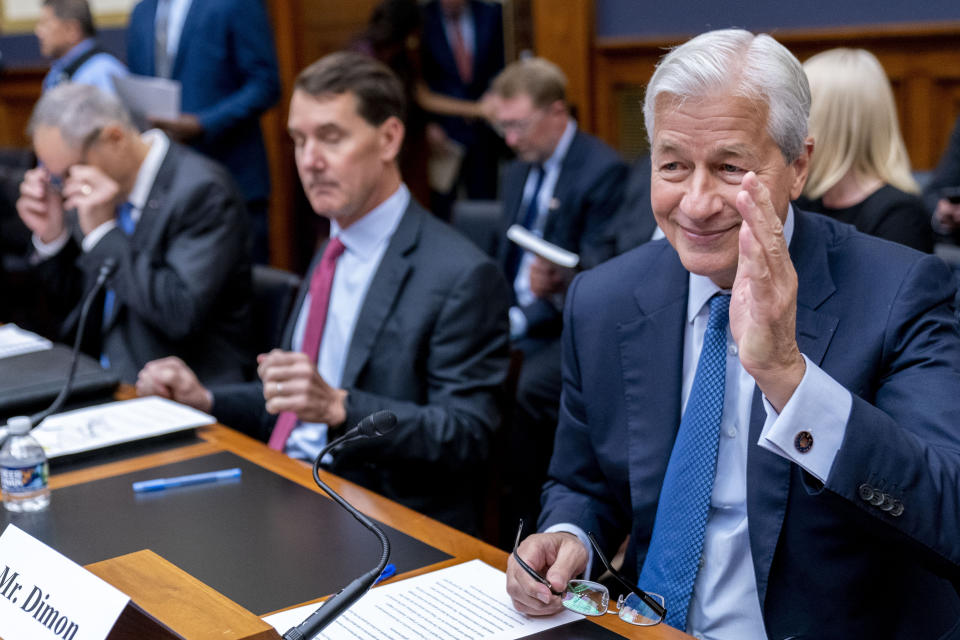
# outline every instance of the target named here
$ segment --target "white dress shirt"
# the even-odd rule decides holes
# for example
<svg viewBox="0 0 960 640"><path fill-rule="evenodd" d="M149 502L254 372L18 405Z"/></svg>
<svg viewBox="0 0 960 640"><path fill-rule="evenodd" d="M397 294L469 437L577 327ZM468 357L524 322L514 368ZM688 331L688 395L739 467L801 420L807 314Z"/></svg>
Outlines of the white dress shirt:
<svg viewBox="0 0 960 640"><path fill-rule="evenodd" d="M166 48L171 61L170 68L172 72L179 44L186 18L193 0L167 0L170 4L169 14L168 15Z"/></svg>
<svg viewBox="0 0 960 640"><path fill-rule="evenodd" d="M402 185L386 200L347 228L342 230L335 221L331 221L331 237L338 237L346 249L338 260L331 289L329 304L318 356L318 372L328 384L335 388L340 387L344 368L357 320L370 285L389 244L390 240L412 199L406 185ZM327 424L300 422L286 442L285 453L291 457L313 460L327 443ZM308 292L300 309L292 340L291 350L300 351L309 313L311 299Z"/></svg>
<svg viewBox="0 0 960 640"><path fill-rule="evenodd" d="M539 191L536 206L536 215L531 231L542 239L547 220L552 210L553 196L559 177L563 162L577 130L576 121L571 118L550 157L542 163L543 182ZM509 315L512 338L522 337L526 333L527 321L520 307L533 303L536 298L530 288L530 268L536 257L532 252L524 250L513 285L518 306L510 308ZM538 172L531 169L527 176L520 205L521 219L534 195L539 177ZM554 302L562 307L562 297Z"/></svg>
<svg viewBox="0 0 960 640"><path fill-rule="evenodd" d="M713 640L732 640L765 638L750 546L746 499L746 477L750 415L755 382L740 364L737 347L728 328L724 408L721 421L716 472L704 537L701 567L696 578L687 618L687 632L698 638ZM780 415L764 397L767 417L757 444L796 463L820 480L825 481L842 442L852 403L850 393L804 356L807 367L802 381ZM721 289L708 278L690 273L686 325L684 340L682 406L686 405L691 390L709 313L709 299ZM794 437L801 430L810 431L817 445L802 455L794 447ZM593 554L584 532L574 525L565 523L549 528L575 533ZM784 225L784 234L788 244L793 236L794 214L791 206Z"/></svg>

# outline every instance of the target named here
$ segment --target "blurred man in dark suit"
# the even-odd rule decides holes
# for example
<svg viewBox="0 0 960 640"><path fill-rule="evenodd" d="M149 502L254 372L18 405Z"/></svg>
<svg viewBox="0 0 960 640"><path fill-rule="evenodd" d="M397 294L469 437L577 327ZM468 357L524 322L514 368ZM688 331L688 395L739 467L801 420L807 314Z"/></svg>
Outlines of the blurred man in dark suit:
<svg viewBox="0 0 960 640"><path fill-rule="evenodd" d="M566 102L566 78L560 69L547 60L536 58L512 63L493 81L491 92L495 126L518 157L505 170L501 194L504 209L498 258L515 295L510 312L512 340L525 356L517 388L517 412L513 421L513 433L517 440L510 450L523 453L529 463L514 465L518 473L528 474L518 480L514 498L529 505L521 510L528 521L536 518L539 487L544 478L552 447L560 390L560 341L562 300L574 272L521 249L506 238L507 227L519 224L548 242L579 255L581 268L589 268L614 255L608 226L621 202L629 170L617 153L603 142L579 129Z"/></svg>
<svg viewBox="0 0 960 640"><path fill-rule="evenodd" d="M192 364L204 381L240 381L249 357L246 346L250 311L250 263L247 251L248 227L241 199L225 170L214 162L169 140L161 131L151 130L140 136L118 99L89 85L66 84L45 93L33 111L29 129L40 166L25 173L16 207L22 220L33 233L36 268L50 290L51 300L73 310L66 321L65 332L74 330L80 310L74 307L91 285L105 261L111 258L117 265L103 300L94 304L87 327L85 349L117 372L122 381L133 382L144 363L173 352Z"/></svg>
<svg viewBox="0 0 960 640"><path fill-rule="evenodd" d="M298 170L307 196L315 212L331 221L331 237L314 259L280 348L258 357L260 382L206 389L177 358L150 363L140 374L138 391L165 395L212 413L224 423L245 430L291 456L312 461L328 441L376 410L387 409L398 415L398 427L385 437L365 440L335 452L330 467L336 473L460 529L478 530L478 496L492 436L499 423L498 396L507 368L507 287L495 264L468 241L414 202L400 174L396 160L404 137L404 91L396 76L384 65L361 53L339 53L326 57L304 70L296 81L288 119Z"/></svg>
<svg viewBox="0 0 960 640"><path fill-rule="evenodd" d="M127 60L131 73L170 78L182 84L182 116L173 120L153 119L152 125L162 129L176 140L187 143L226 166L242 190L253 225L253 260L264 264L268 261L267 209L270 190L269 171L259 118L278 101L280 90L276 58L269 19L261 0L142 0L132 11L127 33Z"/></svg>

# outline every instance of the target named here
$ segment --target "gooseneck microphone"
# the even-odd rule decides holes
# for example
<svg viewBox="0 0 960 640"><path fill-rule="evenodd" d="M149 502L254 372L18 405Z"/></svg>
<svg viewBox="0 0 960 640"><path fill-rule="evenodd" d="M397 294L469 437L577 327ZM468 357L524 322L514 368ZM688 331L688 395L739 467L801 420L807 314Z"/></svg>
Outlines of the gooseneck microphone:
<svg viewBox="0 0 960 640"><path fill-rule="evenodd" d="M69 395L71 391L78 364L79 349L83 338L87 317L91 306L98 293L103 287L108 279L118 267L115 258L107 257L101 265L96 280L93 286L84 298L72 351L71 362L68 375L64 385L58 395L47 409L31 416L32 429L49 416L59 410Z"/></svg>
<svg viewBox="0 0 960 640"><path fill-rule="evenodd" d="M390 548L389 541L383 531L371 520L356 509L321 480L319 476L319 469L322 458L333 448L359 439L383 435L389 432L396 426L397 418L391 411L382 410L364 418L354 427L327 445L316 458L313 467L313 477L319 487L379 539L381 546L380 560L375 568L357 578L330 598L318 609L299 625L287 631L283 636L283 640L306 640L312 638L320 632L370 589L385 567L389 558Z"/></svg>

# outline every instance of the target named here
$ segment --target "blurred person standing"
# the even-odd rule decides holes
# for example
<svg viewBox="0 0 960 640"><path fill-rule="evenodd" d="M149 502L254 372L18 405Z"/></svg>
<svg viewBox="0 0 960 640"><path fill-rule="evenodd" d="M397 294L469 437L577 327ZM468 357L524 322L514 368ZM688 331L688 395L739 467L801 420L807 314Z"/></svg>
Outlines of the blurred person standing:
<svg viewBox="0 0 960 640"><path fill-rule="evenodd" d="M853 225L862 232L906 245L928 253L933 251L933 236L928 215L919 196L919 188L912 175L908 154L901 134L890 83L879 61L867 50L839 48L823 52L808 59L803 66L809 81L812 98L810 117L810 132L815 144L808 181L798 206Z"/></svg>
<svg viewBox="0 0 960 640"><path fill-rule="evenodd" d="M182 115L174 120L154 119L150 124L165 131L171 138L188 144L225 165L241 188L252 223L254 262L268 262L268 229L267 214L270 189L269 170L259 118L278 101L280 92L276 58L269 19L261 0L141 0L132 11L127 33L127 62L132 73L169 78L182 83Z"/></svg>
<svg viewBox="0 0 960 640"><path fill-rule="evenodd" d="M502 10L499 4L477 0L432 0L423 7L423 26L421 42L423 77L430 91L445 97L478 102L487 90L491 81L504 68L504 48ZM446 193L435 192L432 202L434 213L445 219L449 218L452 204L460 187L469 199L495 199L497 194L498 164L502 149L500 141L483 118L452 114L434 117L428 126L427 134L432 146L443 147L446 137L464 146L464 152L458 177L451 190Z"/></svg>
<svg viewBox="0 0 960 640"><path fill-rule="evenodd" d="M54 60L42 84L44 92L66 81L92 85L110 93L115 93L112 77L129 73L121 61L98 46L96 38L96 29L87 0L44 0L40 16L35 27L35 32L42 55Z"/></svg>

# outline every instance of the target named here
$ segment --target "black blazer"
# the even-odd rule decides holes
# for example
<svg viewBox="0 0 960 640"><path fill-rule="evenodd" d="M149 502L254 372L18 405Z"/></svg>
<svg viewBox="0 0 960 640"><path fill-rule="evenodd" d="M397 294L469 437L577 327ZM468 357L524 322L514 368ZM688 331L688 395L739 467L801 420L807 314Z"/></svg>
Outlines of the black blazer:
<svg viewBox="0 0 960 640"><path fill-rule="evenodd" d="M361 441L338 452L330 469L334 472L426 514L468 531L477 529L477 515L472 493L478 488L478 470L487 462L492 434L499 424L499 394L508 367L508 289L495 264L471 243L412 201L394 234L364 300L349 348L341 385L348 393L346 426L353 426L363 417L382 408L395 412L399 420L397 428L385 437ZM265 411L261 382L214 388L214 415L221 421L266 441L276 420ZM311 279L306 277L281 347L289 350L292 333ZM310 270L319 264L320 249Z"/></svg>
<svg viewBox="0 0 960 640"><path fill-rule="evenodd" d="M628 176L628 168L617 153L602 141L578 129L563 160L544 229L544 239L580 255L580 266L586 270L613 256L613 249L609 235L609 225L621 203ZM506 239L506 231L509 226L520 221L524 213L521 209L524 186L532 164L515 160L507 168L504 175L501 199L504 205L498 254L499 263L505 270L511 242ZM559 330L560 311L548 301L538 299L523 310L528 320L529 333L550 325Z"/></svg>
<svg viewBox="0 0 960 640"><path fill-rule="evenodd" d="M145 362L172 354L181 357L205 383L240 381L251 357L248 345L250 323L251 291L247 217L241 199L230 177L220 165L172 141L133 235L129 237L119 228L112 229L86 254L73 239L55 258L41 262L38 268L47 285L73 309L64 326L64 335L70 335L76 327L81 296L92 284L105 258L112 257L119 265L107 285L117 293L111 317L102 319L103 299L94 302L86 328L85 350L96 358L104 351L122 381L133 382Z"/></svg>

